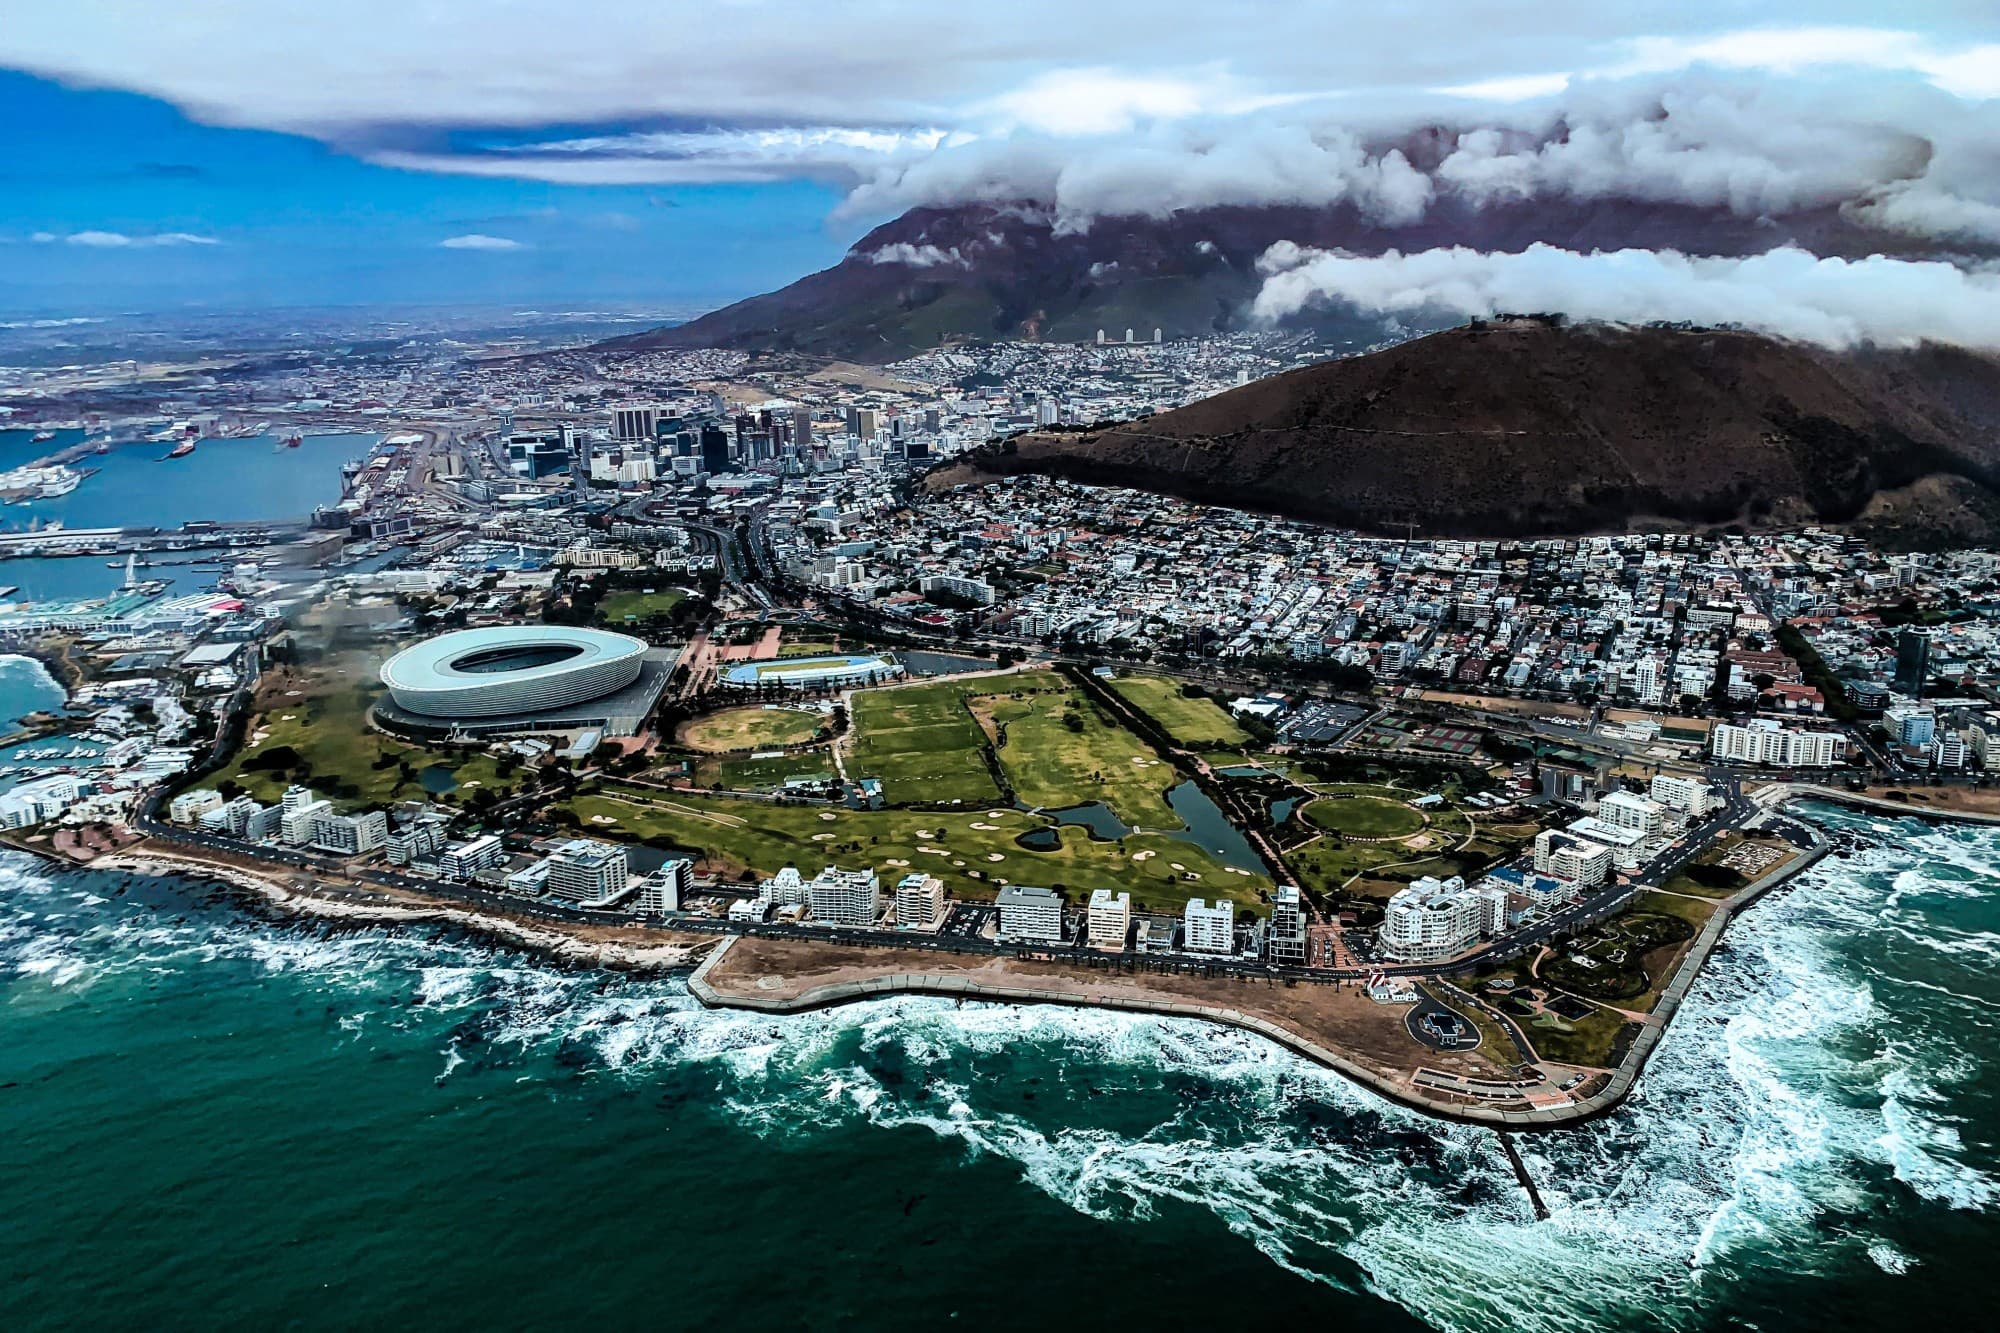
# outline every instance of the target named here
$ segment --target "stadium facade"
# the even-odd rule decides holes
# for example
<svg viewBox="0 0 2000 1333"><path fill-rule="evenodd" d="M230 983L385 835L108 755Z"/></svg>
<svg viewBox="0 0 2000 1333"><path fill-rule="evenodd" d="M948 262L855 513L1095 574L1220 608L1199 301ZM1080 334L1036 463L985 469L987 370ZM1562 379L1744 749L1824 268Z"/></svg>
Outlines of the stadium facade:
<svg viewBox="0 0 2000 1333"><path fill-rule="evenodd" d="M722 686L743 689L774 685L790 689L834 688L874 684L901 677L906 673L903 665L891 657L875 655L855 655L763 660L742 663L722 671L718 678Z"/></svg>
<svg viewBox="0 0 2000 1333"><path fill-rule="evenodd" d="M389 695L375 708L375 721L389 730L435 734L442 732L481 733L602 729L613 735L634 734L657 699L672 668L671 655L653 651L642 639L601 630L549 625L519 625L458 630L413 645L389 659L379 673Z"/></svg>

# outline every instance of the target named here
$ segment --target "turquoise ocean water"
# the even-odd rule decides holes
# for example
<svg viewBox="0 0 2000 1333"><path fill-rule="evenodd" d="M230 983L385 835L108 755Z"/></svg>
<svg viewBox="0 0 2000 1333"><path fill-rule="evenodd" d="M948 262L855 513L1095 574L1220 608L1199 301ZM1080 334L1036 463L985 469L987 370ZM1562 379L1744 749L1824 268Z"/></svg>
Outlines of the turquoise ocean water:
<svg viewBox="0 0 2000 1333"><path fill-rule="evenodd" d="M288 1326L799 1328L1250 1327L1276 1320L1388 1329L1881 1329L1913 1318L1986 1327L2000 1202L1999 836L1822 810L1822 822L1866 842L1850 859L1830 859L1734 926L1628 1107L1600 1123L1523 1142L1554 1216L1535 1223L1489 1133L1441 1126L1387 1104L1246 1034L1142 1016L901 999L784 1019L700 1010L679 980L572 969L446 932L265 922L201 885L0 863L0 1279L10 1328Z"/></svg>

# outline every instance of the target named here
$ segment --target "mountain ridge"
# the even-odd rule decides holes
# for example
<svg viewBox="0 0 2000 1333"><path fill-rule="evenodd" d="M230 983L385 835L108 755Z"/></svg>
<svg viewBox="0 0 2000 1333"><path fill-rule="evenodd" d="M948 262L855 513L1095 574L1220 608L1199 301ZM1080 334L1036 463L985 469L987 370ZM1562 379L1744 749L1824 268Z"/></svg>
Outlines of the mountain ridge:
<svg viewBox="0 0 2000 1333"><path fill-rule="evenodd" d="M1150 418L1097 430L1035 433L986 445L932 472L925 484L934 488L1029 472L1155 491L1392 535L1411 525L1436 538L1570 535L1638 526L1769 528L1813 523L1850 528L1902 548L2000 538L2000 358L1943 346L1838 352L1734 330L1639 327L1514 318L1475 322L1378 351L1298 368Z"/></svg>

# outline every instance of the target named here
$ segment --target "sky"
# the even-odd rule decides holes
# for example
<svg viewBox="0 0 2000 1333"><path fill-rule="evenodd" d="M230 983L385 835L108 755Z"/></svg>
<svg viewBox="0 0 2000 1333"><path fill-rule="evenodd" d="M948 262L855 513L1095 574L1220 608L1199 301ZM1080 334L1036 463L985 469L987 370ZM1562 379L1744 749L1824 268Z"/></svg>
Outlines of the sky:
<svg viewBox="0 0 2000 1333"><path fill-rule="evenodd" d="M432 0L208 0L168 8L138 0L13 0L0 40L0 310L63 310L330 304L708 305L755 293L837 261L867 229L913 205L982 201L1035 208L1056 228L1113 225L1118 216L1233 203L1348 203L1387 226L1419 219L1442 200L1540 199L1555 207L1606 197L1698 203L1754 216L1827 206L1976 258L1952 263L1976 279L1979 246L2000 246L2000 7L1991 0L1766 0L1436 0L1422 7L1251 0L1220 6L1173 0L1031 0L981 7L893 1ZM1307 255L1272 264L1273 306L1351 281L1386 301L1411 283L1573 289L1594 270L1548 262L1510 267L1438 263L1365 274ZM1703 270L1704 289L1772 273ZM1670 263L1631 290L1675 292ZM1813 282L1857 290L1851 274L1819 272ZM1862 286L1901 283L1901 271L1870 270Z"/></svg>

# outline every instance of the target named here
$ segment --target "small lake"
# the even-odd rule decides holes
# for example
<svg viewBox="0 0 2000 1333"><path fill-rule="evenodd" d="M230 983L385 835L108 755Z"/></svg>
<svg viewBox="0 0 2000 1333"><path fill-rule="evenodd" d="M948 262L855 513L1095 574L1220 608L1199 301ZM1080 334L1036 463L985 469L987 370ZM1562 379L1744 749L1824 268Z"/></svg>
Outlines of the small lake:
<svg viewBox="0 0 2000 1333"><path fill-rule="evenodd" d="M1193 780L1186 780L1167 792L1168 804L1187 826L1186 831L1166 835L1204 847L1229 866L1259 874L1269 873L1247 839Z"/></svg>
<svg viewBox="0 0 2000 1333"><path fill-rule="evenodd" d="M1133 831L1104 803L1090 803L1073 807L1045 812L1059 824L1084 827L1096 838L1106 841L1116 841Z"/></svg>
<svg viewBox="0 0 2000 1333"><path fill-rule="evenodd" d="M1035 828L1019 835L1016 840L1018 844L1030 850L1042 852L1049 852L1059 850L1061 846L1060 835L1057 830L1045 826Z"/></svg>
<svg viewBox="0 0 2000 1333"><path fill-rule="evenodd" d="M1309 798L1301 796L1281 798L1271 803L1271 818L1274 826L1283 824L1289 821L1297 807Z"/></svg>
<svg viewBox="0 0 2000 1333"><path fill-rule="evenodd" d="M433 764L422 769L418 775L421 785L426 792L433 795L442 795L455 790L458 786L455 769L445 764Z"/></svg>

